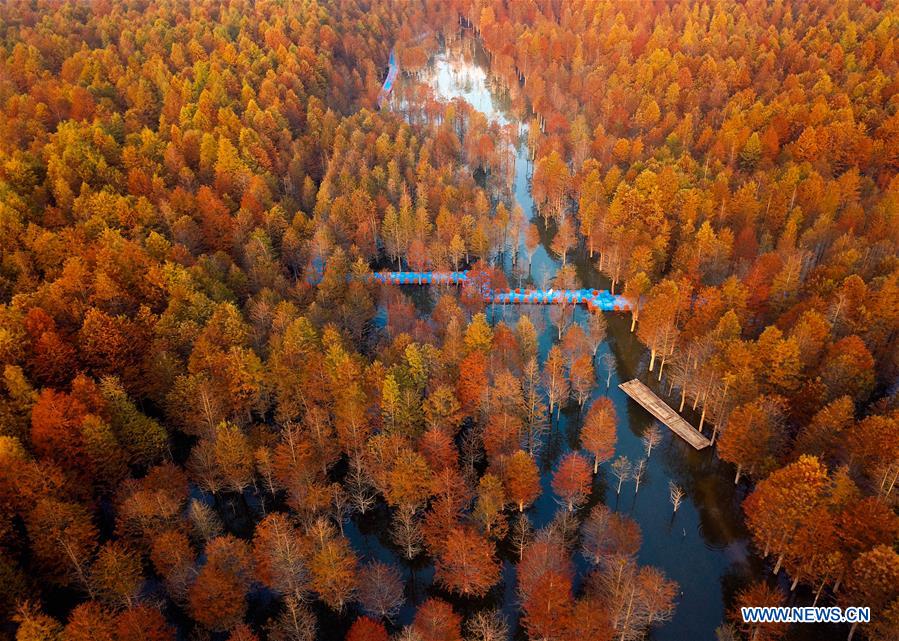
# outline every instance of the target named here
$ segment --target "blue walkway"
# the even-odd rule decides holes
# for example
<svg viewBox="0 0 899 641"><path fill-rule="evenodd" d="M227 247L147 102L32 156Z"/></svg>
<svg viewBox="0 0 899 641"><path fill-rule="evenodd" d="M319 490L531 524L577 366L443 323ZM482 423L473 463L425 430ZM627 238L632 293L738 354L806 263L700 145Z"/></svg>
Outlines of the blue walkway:
<svg viewBox="0 0 899 641"><path fill-rule="evenodd" d="M539 305L552 304L585 304L590 311L631 311L631 302L623 296L612 294L607 290L578 289L574 290L538 289L520 289L495 291L489 290L484 292L485 302L497 304L535 304ZM384 272L372 274L372 279L385 284L409 285L458 284L468 282L467 271L441 272L409 272Z"/></svg>
<svg viewBox="0 0 899 641"><path fill-rule="evenodd" d="M389 97L399 72L399 66L395 51L395 49L392 49L389 57L388 66L388 73L383 85L379 93L378 100L378 105L379 109L383 107L384 104Z"/></svg>

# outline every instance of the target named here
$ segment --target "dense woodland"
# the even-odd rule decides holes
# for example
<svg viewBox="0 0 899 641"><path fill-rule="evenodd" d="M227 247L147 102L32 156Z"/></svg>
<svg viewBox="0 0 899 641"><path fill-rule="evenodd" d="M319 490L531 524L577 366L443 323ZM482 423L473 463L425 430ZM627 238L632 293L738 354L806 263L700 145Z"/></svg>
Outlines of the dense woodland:
<svg viewBox="0 0 899 641"><path fill-rule="evenodd" d="M773 577L745 588L732 606L786 603L790 589L805 585L818 604L869 605L875 621L852 632L876 641L895 639L899 623L899 177L899 14L892 2L750 2L364 1L9 0L0 4L0 584L0 636L20 641L293 640L499 641L517 633L533 640L638 640L673 614L678 586L658 570L635 561L642 536L635 521L590 499L597 473L639 486L641 463L615 457L616 409L593 389L606 386L613 365L594 358L607 330L603 315L573 324L569 308L552 312L558 340L541 363L533 321L494 322L479 286L508 287L498 259L510 255L524 276L542 229L563 265L554 285L577 286L572 256L584 256L635 304L630 329L647 348L643 378L693 410L748 496L742 506L756 551ZM490 57L491 71L528 127L536 212L521 211L510 194L517 127L499 127L462 101L440 102L418 78L437 47L462 37L477 38ZM562 407L582 415L580 450L550 462L558 512L547 527L533 528L527 510L541 493L542 445ZM440 288L431 312L423 315L399 287L373 284L365 275L396 267L472 270L470 286ZM390 544L404 566L367 557L345 534L346 522L383 512ZM398 621L414 562L434 565L434 587L406 626ZM517 623L492 608L504 564L514 564ZM750 627L731 617L718 638L775 641L789 632L781 626ZM403 70L396 95L378 112L376 98L394 44ZM574 557L586 559L590 572L576 577ZM672 486L673 510L685 497ZM647 457L660 436L649 432Z"/></svg>

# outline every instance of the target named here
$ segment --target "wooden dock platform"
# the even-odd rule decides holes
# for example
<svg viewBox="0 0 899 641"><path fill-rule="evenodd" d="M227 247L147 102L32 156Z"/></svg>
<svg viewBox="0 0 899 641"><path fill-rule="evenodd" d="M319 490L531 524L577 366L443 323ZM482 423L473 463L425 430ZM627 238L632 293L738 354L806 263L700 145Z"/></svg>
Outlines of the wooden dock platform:
<svg viewBox="0 0 899 641"><path fill-rule="evenodd" d="M675 433L686 441L696 449L700 450L709 446L711 442L663 401L648 387L636 379L618 385L622 390Z"/></svg>

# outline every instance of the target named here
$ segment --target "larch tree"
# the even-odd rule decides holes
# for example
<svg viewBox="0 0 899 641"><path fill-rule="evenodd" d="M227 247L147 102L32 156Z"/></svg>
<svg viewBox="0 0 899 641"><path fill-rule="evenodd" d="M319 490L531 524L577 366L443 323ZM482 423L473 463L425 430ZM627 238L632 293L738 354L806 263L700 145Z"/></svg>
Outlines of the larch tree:
<svg viewBox="0 0 899 641"><path fill-rule="evenodd" d="M525 246L528 259L528 273L530 273L533 257L537 249L540 245L540 240L539 231L536 225L532 223L529 223L525 232Z"/></svg>
<svg viewBox="0 0 899 641"><path fill-rule="evenodd" d="M523 445L532 457L539 448L541 443L541 438L547 427L547 408L543 401L542 394L540 387L541 379L536 357L532 357L525 365L523 375L524 420L525 432Z"/></svg>
<svg viewBox="0 0 899 641"><path fill-rule="evenodd" d="M89 577L89 566L98 543L99 531L93 523L90 514L79 504L59 501L51 498L41 498L26 515L25 521L31 550L39 566L48 578L58 585L74 585L91 592Z"/></svg>
<svg viewBox="0 0 899 641"><path fill-rule="evenodd" d="M568 511L572 511L586 502L589 497L592 487L592 477L590 465L584 457L576 452L570 452L561 459L552 477L552 488Z"/></svg>
<svg viewBox="0 0 899 641"><path fill-rule="evenodd" d="M614 354L611 352L606 352L601 358L601 366L606 375L606 388L609 389L612 377L617 373L617 366Z"/></svg>
<svg viewBox="0 0 899 641"><path fill-rule="evenodd" d="M593 456L593 474L597 473L601 463L610 459L614 454L617 437L617 414L611 399L605 396L601 396L592 403L588 411L581 429L580 441L583 448Z"/></svg>
<svg viewBox="0 0 899 641"><path fill-rule="evenodd" d="M136 604L145 579L143 572L141 554L131 546L122 541L112 541L106 543L99 549L90 571L90 580L93 586L93 591L99 599L113 607L129 608Z"/></svg>
<svg viewBox="0 0 899 641"><path fill-rule="evenodd" d="M654 447L661 441L662 433L659 427L654 423L648 427L642 438L641 438L647 458L649 458Z"/></svg>
<svg viewBox="0 0 899 641"><path fill-rule="evenodd" d="M383 624L368 617L364 616L359 616L353 623L347 633L344 641L386 641L389 639L387 631Z"/></svg>
<svg viewBox="0 0 899 641"><path fill-rule="evenodd" d="M552 639L557 637L571 626L573 615L573 590L570 577L551 570L546 572L539 578L522 603L523 623L530 638L541 639Z"/></svg>
<svg viewBox="0 0 899 641"><path fill-rule="evenodd" d="M575 244L577 239L570 217L565 217L560 222L556 233L551 244L551 248L554 253L561 257L563 268L567 263L568 253Z"/></svg>
<svg viewBox="0 0 899 641"><path fill-rule="evenodd" d="M669 481L669 499L672 505L673 512L676 513L684 499L685 495L684 489L673 481Z"/></svg>
<svg viewBox="0 0 899 641"><path fill-rule="evenodd" d="M563 404L569 395L570 384L566 369L564 358L558 346L554 345L550 350L544 365L543 376L543 383L549 402L550 417L555 409L559 413Z"/></svg>
<svg viewBox="0 0 899 641"><path fill-rule="evenodd" d="M745 622L741 614L741 607L776 607L783 606L786 601L786 597L779 589L770 587L765 582L761 581L753 584L739 592L736 599L736 604L729 614L729 618L738 626L740 630L750 637L759 641L777 641L785 636L789 626L783 623Z"/></svg>
<svg viewBox="0 0 899 641"><path fill-rule="evenodd" d="M474 641L502 641L509 638L509 625L504 615L498 610L478 611L471 619L470 617L465 626L468 638Z"/></svg>
<svg viewBox="0 0 899 641"><path fill-rule="evenodd" d="M207 560L199 572L195 582L188 590L188 603L192 617L210 630L223 631L229 629L243 620L246 610L246 596L253 578L252 571L252 562L248 547L244 542L227 535L213 540L206 546Z"/></svg>
<svg viewBox="0 0 899 641"><path fill-rule="evenodd" d="M89 601L75 607L71 612L62 633L62 637L68 641L112 641L116 638L114 622L115 615L111 610L94 601ZM25 630L20 629L19 634L26 638L56 638L49 635L42 637L30 637L26 625L32 621L20 621L20 623L26 623Z"/></svg>
<svg viewBox="0 0 899 641"><path fill-rule="evenodd" d="M751 475L762 475L775 468L780 457L784 453L786 436L784 432L783 398L760 396L750 403L737 407L730 415L727 427L719 442L719 454L722 459L736 465L735 482L737 484L744 469Z"/></svg>
<svg viewBox="0 0 899 641"><path fill-rule="evenodd" d="M653 373L657 356L661 355L664 359L675 351L679 326L683 319L688 292L683 285L672 280L664 280L654 287L649 293L641 314L641 320L637 328L637 336L650 350L649 371Z"/></svg>
<svg viewBox="0 0 899 641"><path fill-rule="evenodd" d="M523 450L519 450L506 459L503 469L503 479L508 497L517 506L519 513L533 503L540 494L540 474L537 465L529 454Z"/></svg>
<svg viewBox="0 0 899 641"><path fill-rule="evenodd" d="M581 526L581 550L585 557L594 565L609 568L619 564L621 560L633 558L639 549L642 541L642 535L638 524L631 517L611 511L606 505L599 504L594 506Z"/></svg>
<svg viewBox="0 0 899 641"><path fill-rule="evenodd" d="M404 583L400 573L395 566L377 561L373 561L363 566L359 573L357 597L366 613L372 617L392 620L399 611L405 601L404 594Z"/></svg>
<svg viewBox="0 0 899 641"><path fill-rule="evenodd" d="M461 628L462 618L455 612L450 604L440 598L429 598L422 603L417 610L411 626L411 631L424 641L462 641L462 632Z"/></svg>
<svg viewBox="0 0 899 641"><path fill-rule="evenodd" d="M624 482L632 478L633 466L628 457L621 455L612 462L611 467L612 474L619 480L616 489L616 494L620 495L621 488Z"/></svg>
<svg viewBox="0 0 899 641"><path fill-rule="evenodd" d="M474 520L488 539L501 539L505 537L508 527L504 512L507 502L505 488L501 479L493 474L487 473L479 480L473 513Z"/></svg>
<svg viewBox="0 0 899 641"><path fill-rule="evenodd" d="M594 313L589 316L587 324L587 335L592 354L595 357L599 347L606 338L607 330L607 324L604 316L600 313Z"/></svg>
<svg viewBox="0 0 899 641"><path fill-rule="evenodd" d="M358 585L357 560L356 555L347 539L332 532L327 528L322 536L312 535L313 547L309 562L310 580L310 588L317 593L320 599L334 611L342 611L348 602L352 600Z"/></svg>
<svg viewBox="0 0 899 641"><path fill-rule="evenodd" d="M436 559L436 581L451 591L465 597L483 597L500 579L500 567L496 559L492 543L474 530L464 526L454 528L448 533L442 554Z"/></svg>
<svg viewBox="0 0 899 641"><path fill-rule="evenodd" d="M635 483L635 494L638 493L641 482L646 473L647 465L647 459L643 458L638 461L633 467L631 475Z"/></svg>
<svg viewBox="0 0 899 641"><path fill-rule="evenodd" d="M797 461L774 472L760 483L743 504L747 519L747 525L757 545L763 549L763 556L767 557L772 552L778 556L772 572L778 573L792 541L799 531L805 527L816 506L824 500L828 479L826 470L816 458L802 455Z"/></svg>
<svg viewBox="0 0 899 641"><path fill-rule="evenodd" d="M545 222L551 217L561 221L565 216L571 179L570 173L567 165L555 150L547 156L541 158L536 162L532 182L532 193Z"/></svg>
<svg viewBox="0 0 899 641"><path fill-rule="evenodd" d="M253 553L256 575L260 582L278 594L291 597L300 603L306 598L309 588L309 563L310 543L290 521L285 514L276 512L270 514L257 525L253 539Z"/></svg>

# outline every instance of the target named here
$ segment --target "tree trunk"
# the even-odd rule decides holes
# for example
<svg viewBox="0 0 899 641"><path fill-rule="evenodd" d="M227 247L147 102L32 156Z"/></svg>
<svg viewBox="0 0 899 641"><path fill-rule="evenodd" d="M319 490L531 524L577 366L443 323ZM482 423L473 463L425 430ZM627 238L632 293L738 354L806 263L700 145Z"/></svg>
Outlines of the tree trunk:
<svg viewBox="0 0 899 641"><path fill-rule="evenodd" d="M79 580L91 599L95 599L95 593L82 564L72 550L71 546L60 538L59 541L74 567Z"/></svg>
<svg viewBox="0 0 899 641"><path fill-rule="evenodd" d="M880 485L880 489L886 498L890 495L895 486L896 481L899 476L899 467L897 467L896 471L893 477L890 481L889 486L887 486L887 482L889 475L892 470L888 467L884 472L884 476ZM884 487L886 489L884 492Z"/></svg>
<svg viewBox="0 0 899 641"><path fill-rule="evenodd" d="M812 606L815 607L825 586L826 582L826 576L825 576L816 592L815 597Z"/></svg>
<svg viewBox="0 0 899 641"><path fill-rule="evenodd" d="M738 464L737 467L736 471L734 485L738 484L740 479L741 473L741 465Z"/></svg>
<svg viewBox="0 0 899 641"><path fill-rule="evenodd" d="M656 349L654 348L652 349L651 350L651 360L649 366L649 370L651 373L654 369L654 365L656 356Z"/></svg>
<svg viewBox="0 0 899 641"><path fill-rule="evenodd" d="M627 632L628 632L630 623L630 617L632 612L635 593L636 589L636 585L635 584L631 591L630 597L624 623L623 623L621 631L620 641L625 641Z"/></svg>

